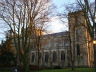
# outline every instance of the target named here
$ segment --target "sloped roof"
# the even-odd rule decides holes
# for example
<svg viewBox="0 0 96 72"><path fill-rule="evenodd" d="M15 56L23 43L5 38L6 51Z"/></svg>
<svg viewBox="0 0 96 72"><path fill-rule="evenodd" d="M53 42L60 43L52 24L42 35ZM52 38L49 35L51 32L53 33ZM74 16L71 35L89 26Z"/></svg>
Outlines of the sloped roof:
<svg viewBox="0 0 96 72"><path fill-rule="evenodd" d="M69 31L65 31L63 32L53 33L51 34L43 35L43 37L55 36L68 36Z"/></svg>

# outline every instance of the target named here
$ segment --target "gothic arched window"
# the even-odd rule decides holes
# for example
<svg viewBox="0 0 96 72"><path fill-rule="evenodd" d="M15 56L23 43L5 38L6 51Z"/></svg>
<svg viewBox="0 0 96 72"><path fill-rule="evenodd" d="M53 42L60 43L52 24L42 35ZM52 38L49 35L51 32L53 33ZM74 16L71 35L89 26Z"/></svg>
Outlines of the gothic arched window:
<svg viewBox="0 0 96 72"><path fill-rule="evenodd" d="M61 51L61 61L64 61L65 59L65 55L64 51Z"/></svg>
<svg viewBox="0 0 96 72"><path fill-rule="evenodd" d="M48 52L45 52L45 62L48 63L49 56Z"/></svg>
<svg viewBox="0 0 96 72"><path fill-rule="evenodd" d="M32 63L35 61L35 55L36 54L32 53L32 61L31 59Z"/></svg>
<svg viewBox="0 0 96 72"><path fill-rule="evenodd" d="M53 60L51 61L56 62L57 60L57 54L54 50L53 55Z"/></svg>
<svg viewBox="0 0 96 72"><path fill-rule="evenodd" d="M77 44L77 55L80 55L80 46L81 45Z"/></svg>

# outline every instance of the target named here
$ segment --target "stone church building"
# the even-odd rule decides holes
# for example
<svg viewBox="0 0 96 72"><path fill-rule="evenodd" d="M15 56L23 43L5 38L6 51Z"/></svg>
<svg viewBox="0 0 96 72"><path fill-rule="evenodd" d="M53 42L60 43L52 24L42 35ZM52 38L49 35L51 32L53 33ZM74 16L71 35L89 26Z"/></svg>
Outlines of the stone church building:
<svg viewBox="0 0 96 72"><path fill-rule="evenodd" d="M93 47L91 38L87 29L86 21L84 17L84 13L81 11L76 11L78 12L73 12L68 14L68 21L69 27L69 31L61 32L52 34L44 35L42 36L41 43L41 49L40 47L39 52L33 47L31 52L30 55L30 64L32 65L36 65L48 67L52 67L59 66L63 68L64 67L70 67L72 64L73 62L74 66L80 66L91 67L93 64Z"/></svg>

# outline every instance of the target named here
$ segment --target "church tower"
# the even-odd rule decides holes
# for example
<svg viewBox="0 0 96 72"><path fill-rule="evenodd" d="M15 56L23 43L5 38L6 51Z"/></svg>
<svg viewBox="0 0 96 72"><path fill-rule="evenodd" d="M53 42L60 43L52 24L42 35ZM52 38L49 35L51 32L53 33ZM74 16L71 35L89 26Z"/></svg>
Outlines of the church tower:
<svg viewBox="0 0 96 72"><path fill-rule="evenodd" d="M94 59L93 55L94 57L93 52L93 48L92 41L87 28L86 20L84 16L84 12L82 11L75 11L77 12L72 12L68 14L69 26L70 37L71 45L71 49L70 47L72 55L72 60L74 64L74 66L88 66L89 67L93 65L93 57Z"/></svg>

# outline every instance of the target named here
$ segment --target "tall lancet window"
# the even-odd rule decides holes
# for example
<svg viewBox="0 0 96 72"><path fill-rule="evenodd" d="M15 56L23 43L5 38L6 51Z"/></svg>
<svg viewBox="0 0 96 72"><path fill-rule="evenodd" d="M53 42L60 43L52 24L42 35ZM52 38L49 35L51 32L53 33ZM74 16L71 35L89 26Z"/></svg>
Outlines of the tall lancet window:
<svg viewBox="0 0 96 72"><path fill-rule="evenodd" d="M36 54L32 53L32 60L31 60L33 64L35 61L35 55Z"/></svg>
<svg viewBox="0 0 96 72"><path fill-rule="evenodd" d="M80 46L81 45L77 44L77 54L79 57L80 53Z"/></svg>
<svg viewBox="0 0 96 72"><path fill-rule="evenodd" d="M61 51L61 61L65 61L65 55L64 51Z"/></svg>
<svg viewBox="0 0 96 72"><path fill-rule="evenodd" d="M45 62L48 63L49 56L48 52L45 52Z"/></svg>
<svg viewBox="0 0 96 72"><path fill-rule="evenodd" d="M54 50L53 55L53 60L51 60L55 63L57 60L57 54Z"/></svg>

